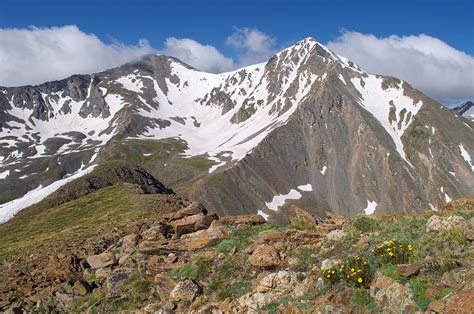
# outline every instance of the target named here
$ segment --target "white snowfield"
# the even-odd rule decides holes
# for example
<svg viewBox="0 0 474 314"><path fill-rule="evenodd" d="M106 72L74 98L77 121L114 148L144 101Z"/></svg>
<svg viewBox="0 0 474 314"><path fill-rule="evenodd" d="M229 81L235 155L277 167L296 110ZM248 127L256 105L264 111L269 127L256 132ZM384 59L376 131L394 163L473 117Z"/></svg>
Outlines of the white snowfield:
<svg viewBox="0 0 474 314"><path fill-rule="evenodd" d="M404 147L401 138L405 131L411 123L414 117L422 106L422 101L415 103L413 99L404 95L404 91L402 86L403 81L396 87L390 87L384 90L382 87L383 78L378 78L374 75L370 75L365 79L357 78L352 78L351 81L354 86L360 93L362 98L359 103L377 119L391 137L401 158L413 167L406 157ZM396 121L390 121L389 116L391 108L394 110ZM405 113L402 119L400 114L403 110ZM393 101L393 107L389 104ZM411 118L408 120L409 115Z"/></svg>
<svg viewBox="0 0 474 314"><path fill-rule="evenodd" d="M0 205L0 225L6 222L12 218L21 210L39 202L66 184L78 178L91 172L95 167L95 165L82 170L81 170L70 176L54 182L47 186L43 187L40 185L35 189L30 191L22 197Z"/></svg>

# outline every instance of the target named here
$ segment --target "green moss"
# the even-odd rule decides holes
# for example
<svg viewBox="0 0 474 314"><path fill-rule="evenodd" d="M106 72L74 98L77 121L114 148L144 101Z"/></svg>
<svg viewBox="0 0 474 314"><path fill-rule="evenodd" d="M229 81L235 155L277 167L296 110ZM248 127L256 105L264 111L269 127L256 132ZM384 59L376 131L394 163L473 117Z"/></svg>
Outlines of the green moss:
<svg viewBox="0 0 474 314"><path fill-rule="evenodd" d="M399 281L403 279L403 277L399 275L396 271L396 266L392 264L388 263L382 266L380 270L383 275L391 278L395 280Z"/></svg>
<svg viewBox="0 0 474 314"><path fill-rule="evenodd" d="M351 304L353 304L354 305L356 309L361 310L376 310L379 308L378 307L370 293L368 289L359 288L359 289L354 290L353 295L352 293Z"/></svg>

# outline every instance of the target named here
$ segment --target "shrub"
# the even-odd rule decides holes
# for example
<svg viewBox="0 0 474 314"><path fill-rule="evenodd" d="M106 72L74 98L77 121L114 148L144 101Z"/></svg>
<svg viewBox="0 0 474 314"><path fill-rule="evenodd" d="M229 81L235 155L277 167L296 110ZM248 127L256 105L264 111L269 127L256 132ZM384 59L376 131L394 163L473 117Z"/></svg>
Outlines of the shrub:
<svg viewBox="0 0 474 314"><path fill-rule="evenodd" d="M380 258L382 262L386 263L397 264L407 263L411 254L412 256L413 246L410 244L406 244L392 239L379 244L374 250L374 254Z"/></svg>
<svg viewBox="0 0 474 314"><path fill-rule="evenodd" d="M464 230L461 228L451 228L446 230L442 230L437 234L425 234L416 240L416 245L414 248L414 258L417 260L421 260L428 256L438 256L449 259L450 258L456 258L460 256L463 247L467 246L467 241L464 235Z"/></svg>

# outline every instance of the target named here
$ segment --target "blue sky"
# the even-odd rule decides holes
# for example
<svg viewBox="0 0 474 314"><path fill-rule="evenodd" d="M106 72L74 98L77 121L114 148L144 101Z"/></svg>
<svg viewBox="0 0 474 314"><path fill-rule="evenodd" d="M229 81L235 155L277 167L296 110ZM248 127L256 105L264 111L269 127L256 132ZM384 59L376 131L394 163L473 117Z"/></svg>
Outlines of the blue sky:
<svg viewBox="0 0 474 314"><path fill-rule="evenodd" d="M1 0L0 5L0 29L27 29L31 26L45 28L75 25L80 32L94 35L106 44L119 42L126 46L137 46L140 39L147 39L150 49L173 53L183 57L182 51L172 45L167 39L190 39L201 45L213 46L222 56L221 60L210 65L204 61L196 61L204 70L217 71L259 61L258 56L264 57L305 37L314 37L323 44L338 41L344 44L329 46L333 50L350 58L372 71L398 76L417 83L423 91L446 103L454 103L474 96L473 77L462 70L463 64L470 70L474 47L474 1L413 0L409 1L384 0L372 1L344 1L340 0L326 1L277 1L152 1L148 0L124 1L84 0L80 1L22 0ZM440 82L430 87L423 86L423 79L414 73L402 72L382 66L387 60L380 60L372 65L370 60L375 58L362 56L371 52L366 49L371 35L388 51L392 45L406 49L407 36L415 36L428 50L424 55L428 56L437 50L452 49L458 54L446 53L431 62L437 65L441 59L460 59L456 68L442 67L433 73L458 72L457 81L468 81L467 85L445 97L446 91L438 94ZM252 31L258 31L266 41L266 50L248 51L254 49L241 42L232 44L229 38L233 35L246 36ZM367 43L365 47L353 47L361 40ZM435 40L441 41L444 45L439 49ZM10 84L26 83L19 79ZM417 62L425 62L418 54ZM347 31L352 37L342 37ZM0 84L9 85L0 78ZM203 57L199 55L187 62ZM389 38L394 35L398 37L394 40ZM405 58L414 59L407 54ZM395 53L390 58L397 58ZM421 34L429 36L421 38Z"/></svg>

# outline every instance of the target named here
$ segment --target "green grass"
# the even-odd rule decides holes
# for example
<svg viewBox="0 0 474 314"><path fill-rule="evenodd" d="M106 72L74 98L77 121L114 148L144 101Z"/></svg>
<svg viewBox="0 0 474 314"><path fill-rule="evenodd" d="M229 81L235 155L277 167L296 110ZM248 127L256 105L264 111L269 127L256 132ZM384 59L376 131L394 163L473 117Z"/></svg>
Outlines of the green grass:
<svg viewBox="0 0 474 314"><path fill-rule="evenodd" d="M240 282L226 286L220 289L217 294L217 298L221 301L226 299L227 297L231 297L238 298L251 291L252 291L252 287L250 282L246 281L242 281L244 282Z"/></svg>
<svg viewBox="0 0 474 314"><path fill-rule="evenodd" d="M205 277L210 273L212 264L211 261L207 260L203 258L197 258L194 262L185 265L179 268L173 269L167 272L170 277L178 278L201 279Z"/></svg>
<svg viewBox="0 0 474 314"><path fill-rule="evenodd" d="M275 229L275 225L264 224L260 224L262 225L257 225L249 227L245 227L234 231L227 240L223 240L217 247L216 250L219 252L226 252L230 251L235 246L237 250L242 251L253 243L253 242L260 233Z"/></svg>
<svg viewBox="0 0 474 314"><path fill-rule="evenodd" d="M418 309L425 311L428 309L429 305L432 301L432 300L424 297L425 293L427 289L427 286L425 282L416 278L414 278L410 280L410 287L412 290L414 298L414 300L416 304Z"/></svg>
<svg viewBox="0 0 474 314"><path fill-rule="evenodd" d="M293 271L302 272L306 272L310 270L318 261L316 255L317 257L317 252L313 249L306 247L302 247L300 248L299 248L296 254L297 262L292 268Z"/></svg>
<svg viewBox="0 0 474 314"><path fill-rule="evenodd" d="M149 195L137 194L133 186L120 184L105 188L75 200L47 210L34 206L24 210L7 223L0 225L0 259L8 257L17 252L36 247L40 244L57 241L65 241L90 237L98 234L100 228L108 225L119 229L125 227L128 222L136 219L149 217L155 215L162 210L164 196L157 194Z"/></svg>

